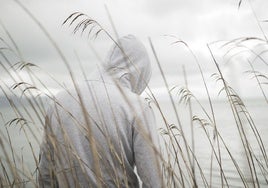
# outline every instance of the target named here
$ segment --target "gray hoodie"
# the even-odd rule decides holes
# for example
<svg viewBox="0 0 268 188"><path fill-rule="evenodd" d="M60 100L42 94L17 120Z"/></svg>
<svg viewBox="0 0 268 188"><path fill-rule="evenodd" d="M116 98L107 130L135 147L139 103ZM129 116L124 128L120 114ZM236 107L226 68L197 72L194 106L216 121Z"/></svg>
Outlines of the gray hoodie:
<svg viewBox="0 0 268 188"><path fill-rule="evenodd" d="M155 120L152 110L146 102L139 96L145 88L151 76L151 67L149 59L145 49L141 42L131 35L129 35L120 39L117 45L114 45L108 55L102 69L93 74L86 82L78 85L73 89L61 92L57 95L54 103L47 112L45 131L43 142L41 146L39 172L39 183L40 187L109 187L139 187L138 175L142 183L142 187L162 187L162 179L157 146L157 134ZM135 166L138 170L135 174Z"/></svg>

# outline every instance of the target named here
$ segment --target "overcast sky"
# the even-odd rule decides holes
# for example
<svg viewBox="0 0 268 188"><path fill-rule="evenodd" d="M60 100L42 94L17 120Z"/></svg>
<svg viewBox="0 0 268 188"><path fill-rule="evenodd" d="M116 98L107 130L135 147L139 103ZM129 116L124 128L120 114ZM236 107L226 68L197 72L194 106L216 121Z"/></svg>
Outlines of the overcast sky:
<svg viewBox="0 0 268 188"><path fill-rule="evenodd" d="M143 41L150 55L153 66L153 75L150 85L158 94L162 92L164 86L149 45L148 36L152 39L154 45L170 86L178 85L179 87L184 85L182 74L182 65L185 65L188 76L190 88L198 95L204 93L200 75L192 55L182 44L170 45L178 39L185 41L197 56L203 70L209 86L213 93L218 93L220 86L210 77L216 70L206 44L218 41L229 41L241 37L257 37L264 38L256 20L268 20L267 6L268 8L268 0L243 0L238 10L239 0L138 0L134 1L128 0L45 0L20 0L24 4L47 30L63 52L74 70L79 69L77 57L78 56L86 73L90 73L99 61L92 49L93 47L103 60L112 42L102 32L97 39L93 40L86 37L72 34L72 28L60 25L73 12L83 12L100 23L105 29L115 37L105 6L107 6L113 20L119 36L134 34ZM0 19L17 44L24 59L39 66L40 70L34 69L39 77L53 90L57 90L57 85L48 76L47 72L61 82L67 82L69 76L64 65L55 49L37 25L13 0L0 0ZM254 96L260 95L260 92L249 92L253 82L249 81L250 76L242 73L246 68L240 62L251 54L242 53L233 62L223 63L222 68L228 79L243 95ZM222 54L226 53L226 49L218 49L212 45L213 51L219 60ZM0 37L10 44L11 43L1 26L0 29ZM0 78L6 82L13 84L1 68ZM260 22L264 31L268 36L268 23ZM267 66L255 65L265 69L267 74ZM260 49L267 49L264 44ZM256 17L251 9L255 10ZM0 47L5 46L1 42ZM177 39L170 37L174 35Z"/></svg>

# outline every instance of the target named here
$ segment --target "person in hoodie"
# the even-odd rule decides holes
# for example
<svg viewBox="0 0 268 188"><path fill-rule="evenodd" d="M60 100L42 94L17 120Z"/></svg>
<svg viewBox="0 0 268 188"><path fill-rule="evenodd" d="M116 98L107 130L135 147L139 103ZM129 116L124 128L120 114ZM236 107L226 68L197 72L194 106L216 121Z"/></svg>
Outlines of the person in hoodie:
<svg viewBox="0 0 268 188"><path fill-rule="evenodd" d="M157 133L155 119L152 110L146 101L140 97L150 79L151 73L151 67L148 55L144 46L136 37L129 35L119 39L117 43L112 47L102 68L94 73L85 83L77 85L73 89L60 92L56 97L47 114L43 142L41 146L40 153L39 175L38 179L40 187L126 187L133 188L140 187L140 183L145 188L150 187L154 188L163 187L159 156Z"/></svg>

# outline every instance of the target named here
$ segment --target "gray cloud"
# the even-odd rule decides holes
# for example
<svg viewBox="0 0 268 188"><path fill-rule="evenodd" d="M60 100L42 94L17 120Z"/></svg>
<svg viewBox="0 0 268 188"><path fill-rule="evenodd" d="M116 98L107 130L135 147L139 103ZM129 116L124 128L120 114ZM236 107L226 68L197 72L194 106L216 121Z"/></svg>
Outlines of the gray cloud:
<svg viewBox="0 0 268 188"><path fill-rule="evenodd" d="M112 27L104 7L104 3L106 3L118 32L120 36L130 33L137 35L145 44L150 54L154 68L152 84L155 87L160 87L157 80L159 76L159 71L155 63L148 41L149 35L152 39L165 72L168 76L171 84L175 83L176 77L181 81L181 66L185 65L190 75L198 74L198 71L193 57L189 52L182 44L169 45L176 40L163 35L174 35L180 39L184 40L191 48L198 58L205 72L209 73L215 71L214 66L211 60L206 44L218 40L231 40L238 37L251 36L263 37L261 33L247 1L244 1L238 11L238 1L228 0L224 1L220 0L185 1L179 0L173 0L167 1L163 0L133 1L118 0L112 1L103 1L95 0L90 2L86 1L76 1L66 0L55 1L51 0L43 1L30 1L22 2L36 17L41 22L51 35L68 60L75 72L79 72L79 67L74 51L76 51L85 69L88 73L95 68L98 61L88 43L89 41L103 60L112 42L103 34L94 41L78 35L73 36L71 33L71 28L61 26L62 22L72 13L76 11L80 11L87 14L102 24L104 28L114 36ZM56 77L56 79L64 81L69 76L63 63L56 51L52 45L37 25L12 1L8 0L1 0L0 15L1 20L9 31L19 47L25 60L37 64L44 72L48 72ZM251 2L259 20L268 19L266 8L268 5L267 1L261 0L256 0ZM0 36L10 43L6 35L0 27ZM38 72L39 76L46 81L46 74ZM268 28L268 24L261 23L266 32ZM48 82L49 87L56 87L52 82ZM13 57L12 62L17 62ZM192 81L196 83L198 79Z"/></svg>

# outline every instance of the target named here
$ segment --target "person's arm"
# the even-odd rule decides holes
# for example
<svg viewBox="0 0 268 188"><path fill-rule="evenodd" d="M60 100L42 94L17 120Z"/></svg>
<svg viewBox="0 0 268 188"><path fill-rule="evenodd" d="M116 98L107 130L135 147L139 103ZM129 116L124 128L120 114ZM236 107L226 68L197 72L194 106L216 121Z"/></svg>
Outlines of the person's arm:
<svg viewBox="0 0 268 188"><path fill-rule="evenodd" d="M48 132L50 132L50 121L48 117L46 117L45 124L44 135L42 143L40 147L39 161L38 172L39 170L38 179L38 183L40 188L54 188L58 187L57 178L56 180L55 171L55 166L53 156L53 149L51 146L50 141L51 139Z"/></svg>
<svg viewBox="0 0 268 188"><path fill-rule="evenodd" d="M140 115L140 117L136 117L134 124L134 133L133 137L134 151L134 156L138 174L142 182L142 188L157 188L163 187L163 179L161 172L161 167L159 157L159 143L157 133L155 118L152 109L147 105Z"/></svg>

